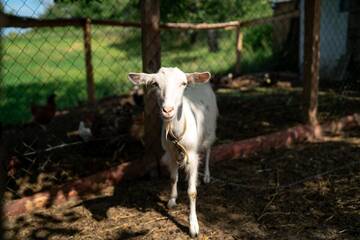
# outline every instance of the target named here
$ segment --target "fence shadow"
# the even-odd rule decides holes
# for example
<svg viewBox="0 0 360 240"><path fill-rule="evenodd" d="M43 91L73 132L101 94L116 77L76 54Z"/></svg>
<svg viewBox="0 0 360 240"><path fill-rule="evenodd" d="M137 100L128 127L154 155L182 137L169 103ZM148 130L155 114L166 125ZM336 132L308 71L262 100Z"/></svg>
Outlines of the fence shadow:
<svg viewBox="0 0 360 240"><path fill-rule="evenodd" d="M353 202L356 198L356 194L352 188L358 188L357 182L350 179L360 179L360 163L357 157L360 152L359 145L340 141L335 142L311 143L292 149L260 154L250 159L227 161L213 167L213 176L218 180L208 185L199 185L198 190L198 214L202 230L205 235L212 231L220 231L242 239L283 239L297 236L303 239L344 237L354 240L359 232L359 217L355 210L357 204ZM158 196L169 192L168 180L143 180L120 185L113 196L84 202L83 206L91 212L93 216L98 222L106 218L106 213L110 208L117 207L136 210L144 214L150 211L156 212L168 219L173 224L187 237L188 229L186 224L166 208L166 202ZM182 180L179 187L179 205L177 209L188 208L186 193L186 184ZM338 201L348 202L348 206L338 205ZM338 157L344 157L344 161L338 161ZM137 219L139 225L143 220ZM320 172L325 174L317 176ZM129 224L135 224L130 220Z"/></svg>
<svg viewBox="0 0 360 240"><path fill-rule="evenodd" d="M330 239L340 238L355 239L359 233L359 222L357 198L358 181L360 177L360 163L358 157L360 153L360 146L357 140L360 136L360 129L354 129L346 137L340 136L326 142L308 143L292 148L260 153L250 158L220 162L211 168L214 179L209 185L201 184L198 188L198 198L197 209L201 230L204 235L216 234L216 238L227 236L244 239L286 239L294 237L305 239L323 238ZM114 219L117 224L126 222L125 226L137 226L137 229L119 226L114 234L119 237L114 239L123 239L150 234L149 228L155 227L156 220L155 213L168 221L160 223L165 228L181 230L161 233L175 237L188 235L187 217L188 206L185 177L180 174L178 207L174 210L182 213L176 214L165 207L170 188L168 179L151 179L147 177L134 181L125 182L116 187L113 195L85 201L65 211L65 213L54 210L31 214L27 217L19 217L8 232L15 236L23 236L22 230L26 229L32 238L56 236L76 236L85 224L98 225L109 220L109 212L115 209L123 209L122 212L138 212L134 218ZM86 214L82 208L90 212L90 217ZM154 221L154 225L147 224ZM104 227L103 231L110 231Z"/></svg>

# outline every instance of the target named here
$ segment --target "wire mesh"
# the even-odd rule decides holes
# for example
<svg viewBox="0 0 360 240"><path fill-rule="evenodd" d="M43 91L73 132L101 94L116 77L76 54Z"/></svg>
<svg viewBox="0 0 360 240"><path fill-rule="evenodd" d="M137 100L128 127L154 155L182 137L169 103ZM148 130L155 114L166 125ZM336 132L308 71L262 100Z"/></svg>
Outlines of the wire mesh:
<svg viewBox="0 0 360 240"><path fill-rule="evenodd" d="M331 119L354 113L359 111L357 102L359 95L359 79L358 75L354 69L358 69L358 62L356 62L357 54L356 49L359 29L353 27L358 24L355 23L360 7L356 1L349 1L337 0L335 1L321 1L321 7L320 30L320 76L319 115L320 119Z"/></svg>
<svg viewBox="0 0 360 240"><path fill-rule="evenodd" d="M128 92L130 88L127 79L127 73L131 71L141 71L141 37L139 29L131 29L116 27L91 25L92 62L95 82L96 97L102 107L93 112L83 107L87 100L87 88L83 28L79 26L28 28L2 28L3 50L2 66L3 74L0 107L0 122L7 127L5 134L9 156L4 164L7 174L5 198L7 200L19 198L40 191L48 189L51 185L57 185L98 171L115 165L122 161L120 158L129 153L129 147L123 155L118 156L124 147L123 140L120 145L116 141L120 138L126 138L123 131L128 131L130 116L127 107L117 105L119 99L114 97ZM82 17L88 17L87 12L82 13L80 8L76 16L70 4L63 2L55 3L51 1L23 1L3 1L5 13L23 17L31 17L37 19L48 19ZM69 137L68 133L78 129L79 121L84 121L87 127L96 118L96 147L91 149L80 137ZM33 109L40 109L40 118L43 113L42 109L48 109L48 99L52 94L56 94L56 115L50 123L36 124L38 116ZM85 173L84 166L96 160L101 152L102 164L95 163L93 169ZM56 3L67 7L55 8ZM126 105L129 99L124 97L123 101ZM51 115L51 111L46 112Z"/></svg>

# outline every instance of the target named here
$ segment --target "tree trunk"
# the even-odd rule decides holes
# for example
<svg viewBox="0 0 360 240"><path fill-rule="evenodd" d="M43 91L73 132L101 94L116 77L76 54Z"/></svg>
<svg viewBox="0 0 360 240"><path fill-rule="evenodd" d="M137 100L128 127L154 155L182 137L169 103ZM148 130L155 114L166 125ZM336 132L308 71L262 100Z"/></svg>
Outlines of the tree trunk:
<svg viewBox="0 0 360 240"><path fill-rule="evenodd" d="M304 111L304 118L305 122L314 125L318 124L317 116L318 100L319 67L320 57L320 0L305 0L305 15L304 58L304 70L303 81L304 85L303 89Z"/></svg>
<svg viewBox="0 0 360 240"><path fill-rule="evenodd" d="M195 44L197 40L198 34L198 32L196 31L191 31L189 32L190 40L190 44Z"/></svg>
<svg viewBox="0 0 360 240"><path fill-rule="evenodd" d="M152 73L157 72L160 67L161 63L160 26L159 28L160 18L160 0L141 0L142 20L142 51L143 71L147 73ZM161 121L155 91L150 91L150 89L145 89L145 134L144 138L145 144L145 159L150 163L157 162L158 168L158 172L160 175L160 159L162 154L162 150L160 137L161 131Z"/></svg>
<svg viewBox="0 0 360 240"><path fill-rule="evenodd" d="M218 34L216 30L212 29L211 29L207 31L207 35L209 51L212 52L217 52L219 50L218 41Z"/></svg>

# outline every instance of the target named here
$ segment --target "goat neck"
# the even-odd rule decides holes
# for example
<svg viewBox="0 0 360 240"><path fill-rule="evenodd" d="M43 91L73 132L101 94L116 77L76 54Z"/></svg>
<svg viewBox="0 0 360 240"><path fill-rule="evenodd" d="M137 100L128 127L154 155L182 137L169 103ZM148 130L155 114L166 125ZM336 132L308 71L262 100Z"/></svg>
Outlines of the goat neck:
<svg viewBox="0 0 360 240"><path fill-rule="evenodd" d="M164 121L164 127L166 131L166 138L171 141L173 142L175 141L176 142L181 141L185 133L187 126L186 120L183 113L183 108L184 107L180 106L178 107L178 111L175 117L170 121Z"/></svg>

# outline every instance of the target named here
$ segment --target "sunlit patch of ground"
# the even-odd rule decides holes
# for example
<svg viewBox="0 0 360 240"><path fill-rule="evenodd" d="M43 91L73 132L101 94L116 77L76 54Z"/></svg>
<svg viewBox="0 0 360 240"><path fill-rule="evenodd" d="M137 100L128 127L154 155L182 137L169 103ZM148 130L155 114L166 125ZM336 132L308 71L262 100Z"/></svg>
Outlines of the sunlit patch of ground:
<svg viewBox="0 0 360 240"><path fill-rule="evenodd" d="M198 215L201 232L200 239L358 239L360 232L360 128L336 136L328 137L323 141L302 144L287 149L258 154L249 158L222 162L212 167L213 182L208 185L201 184L198 188ZM172 210L166 209L166 202L169 191L169 181L165 179L144 179L120 185L112 194L81 203L41 211L16 218L8 219L6 226L8 239L158 239L188 239L188 201L186 195L186 183L183 179L179 185L179 193L178 206Z"/></svg>

